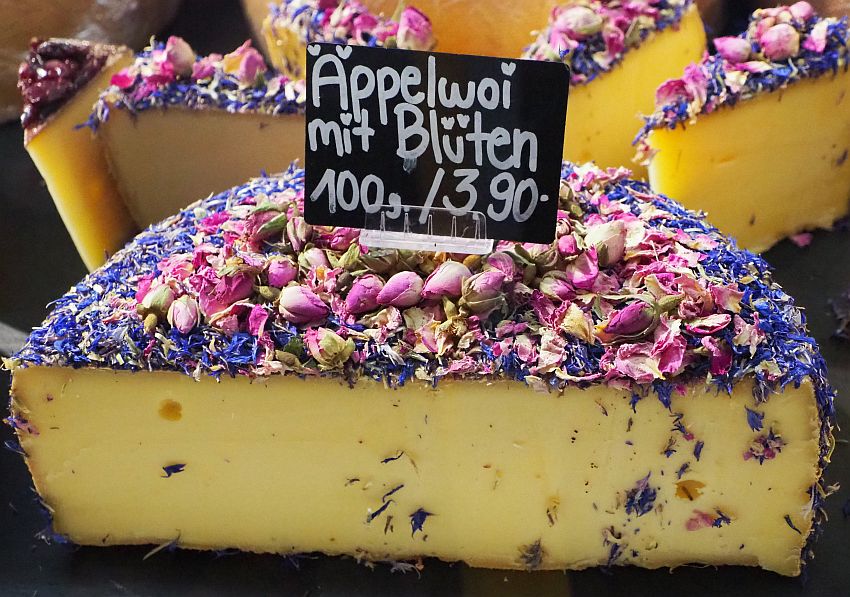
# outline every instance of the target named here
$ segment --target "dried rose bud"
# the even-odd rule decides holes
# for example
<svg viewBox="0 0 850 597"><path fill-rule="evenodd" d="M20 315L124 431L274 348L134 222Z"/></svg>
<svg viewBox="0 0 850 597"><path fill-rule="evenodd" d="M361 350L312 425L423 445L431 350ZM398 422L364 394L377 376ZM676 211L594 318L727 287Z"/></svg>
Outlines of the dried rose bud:
<svg viewBox="0 0 850 597"><path fill-rule="evenodd" d="M588 226L584 240L588 247L595 247L599 265L604 267L612 265L620 261L624 256L626 233L626 229L622 220L613 220L605 223Z"/></svg>
<svg viewBox="0 0 850 597"><path fill-rule="evenodd" d="M195 299L185 294L173 301L168 309L167 318L168 323L182 334L186 334L194 328L198 324L200 317L200 311L198 303Z"/></svg>
<svg viewBox="0 0 850 597"><path fill-rule="evenodd" d="M288 221L286 226L287 236L294 251L300 251L308 241L312 238L313 230L311 225L307 224L303 217L298 216L293 218Z"/></svg>
<svg viewBox="0 0 850 597"><path fill-rule="evenodd" d="M416 304L420 301L420 296L423 289L423 282L421 277L416 272L408 271L404 271L396 274L389 279L376 297L379 304L384 305L389 305L400 308L410 307Z"/></svg>
<svg viewBox="0 0 850 597"><path fill-rule="evenodd" d="M309 288L302 286L288 286L282 290L279 299L279 311L286 320L296 324L303 324L322 320L328 315L329 309L325 303L314 293Z"/></svg>
<svg viewBox="0 0 850 597"><path fill-rule="evenodd" d="M506 280L509 281L513 281L517 272L516 265L510 255L504 252L496 252L487 256L484 268L485 271L499 271L503 273Z"/></svg>
<svg viewBox="0 0 850 597"><path fill-rule="evenodd" d="M324 250L314 247L313 247L303 252L299 255L299 264L305 267L329 267L330 265Z"/></svg>
<svg viewBox="0 0 850 597"><path fill-rule="evenodd" d="M384 286L383 280L375 274L364 274L355 279L345 299L347 309L350 313L357 314L368 312L376 309L379 305L378 296Z"/></svg>
<svg viewBox="0 0 850 597"><path fill-rule="evenodd" d="M225 276L218 279L202 279L198 288L200 306L203 313L208 316L223 311L238 301L248 298L253 294L253 277L244 272L239 272L231 276Z"/></svg>
<svg viewBox="0 0 850 597"><path fill-rule="evenodd" d="M402 12L399 21L397 36L397 47L404 49L426 51L432 49L435 43L431 23L427 16L420 11L413 7L406 7Z"/></svg>
<svg viewBox="0 0 850 597"><path fill-rule="evenodd" d="M298 268L294 262L290 257L281 257L273 257L269 262L267 268L268 285L278 288L282 288L297 278Z"/></svg>
<svg viewBox="0 0 850 597"><path fill-rule="evenodd" d="M460 304L466 306L471 312L483 317L489 316L494 310L506 307L505 293L501 291L505 280L505 274L497 269L476 274L464 280L462 287L462 295Z"/></svg>
<svg viewBox="0 0 850 597"><path fill-rule="evenodd" d="M194 51L188 43L180 37L170 36L166 42L165 51L168 60L174 68L174 72L179 76L189 76L192 72L195 61L196 55Z"/></svg>
<svg viewBox="0 0 850 597"><path fill-rule="evenodd" d="M604 329L605 333L617 336L623 336L634 337L642 335L649 332L657 322L656 311L654 307L650 304L642 301L634 301L623 309L613 312L610 316L607 324Z"/></svg>
<svg viewBox="0 0 850 597"><path fill-rule="evenodd" d="M438 266L428 277L425 281L422 291L422 296L427 299L433 299L445 296L456 298L461 295L463 281L472 275L469 269L461 263L456 261L446 261Z"/></svg>
<svg viewBox="0 0 850 597"><path fill-rule="evenodd" d="M789 10L795 19L806 21L814 15L814 9L809 2L802 1L792 4L789 8Z"/></svg>
<svg viewBox="0 0 850 597"><path fill-rule="evenodd" d="M541 279L538 285L539 290L546 296L550 298L562 301L571 299L575 297L575 288L570 283L566 274L560 271L549 271Z"/></svg>
<svg viewBox="0 0 850 597"><path fill-rule="evenodd" d="M310 354L317 362L322 369L332 369L341 367L349 358L355 349L355 344L351 338L344 339L330 329L324 328L309 330L306 335L307 347Z"/></svg>
<svg viewBox="0 0 850 597"><path fill-rule="evenodd" d="M560 33L566 34L569 38L580 41L592 36L602 30L603 22L602 16L597 13L591 8L584 6L572 6L561 9L557 8L553 12L552 25L552 29Z"/></svg>
<svg viewBox="0 0 850 597"><path fill-rule="evenodd" d="M160 319L164 319L175 297L173 290L167 285L160 285L151 289L145 296L141 303L146 312L155 314Z"/></svg>
<svg viewBox="0 0 850 597"><path fill-rule="evenodd" d="M794 27L786 23L781 23L771 27L760 36L759 42L766 57L771 60L784 60L799 53L800 38L799 34Z"/></svg>
<svg viewBox="0 0 850 597"><path fill-rule="evenodd" d="M731 36L727 37L719 37L712 40L719 55L726 60L732 63L739 63L746 62L749 58L752 50L750 41L738 37Z"/></svg>
<svg viewBox="0 0 850 597"><path fill-rule="evenodd" d="M399 261L399 254L397 250L371 250L361 255L360 260L365 267L378 274L385 274L395 269Z"/></svg>

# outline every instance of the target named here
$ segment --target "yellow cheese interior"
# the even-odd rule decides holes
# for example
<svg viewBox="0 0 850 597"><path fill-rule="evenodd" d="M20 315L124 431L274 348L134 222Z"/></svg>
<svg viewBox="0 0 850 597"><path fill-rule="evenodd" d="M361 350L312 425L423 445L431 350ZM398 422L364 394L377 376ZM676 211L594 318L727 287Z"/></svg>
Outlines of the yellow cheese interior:
<svg viewBox="0 0 850 597"><path fill-rule="evenodd" d="M133 219L143 228L172 214L196 200L226 189L265 172L281 172L295 159L304 159L304 118L300 115L267 116L255 114L231 114L221 110L191 110L171 107L165 110L152 109L139 112L134 118L124 110L114 109L100 130L106 149L109 166Z"/></svg>
<svg viewBox="0 0 850 597"><path fill-rule="evenodd" d="M818 475L818 414L811 387L790 388L755 407L749 384L741 384L732 396L696 388L673 398L670 412L652 394L638 402L633 413L626 393L603 387L568 391L561 396L536 393L517 382L442 382L434 389L412 383L396 391L364 379L351 388L333 379L275 378L251 382L245 378L195 381L181 374L33 367L14 372L12 412L29 420L30 431L18 431L38 491L54 514L55 529L80 544L101 545L177 542L182 547L209 549L232 547L259 552L349 554L372 560L398 560L426 556L496 568L578 569L607 563L614 543L622 554L615 562L652 568L690 563L759 565L786 575L798 574L800 549L812 524L808 492ZM747 425L745 406L757 408L786 444L777 458L760 463L741 457L758 434ZM658 495L646 514L626 513L627 493L645 476ZM696 511L712 515L719 509L732 523L686 530ZM430 514L415 533L410 518L421 509ZM694 437L690 440L674 429L674 412ZM183 471L166 477L163 467L185 464ZM694 456L696 441L705 442L699 461ZM680 479L676 473L685 462L690 466Z"/></svg>
<svg viewBox="0 0 850 597"><path fill-rule="evenodd" d="M736 238L740 246L762 252L784 237L808 229L827 227L850 210L850 75L842 71L836 75L798 82L784 90L768 93L698 118L696 122L675 130L658 129L651 132L648 141L656 152L649 165L649 179L654 190L673 197L688 207L706 210L710 221L724 232Z"/></svg>
<svg viewBox="0 0 850 597"><path fill-rule="evenodd" d="M669 29L651 36L638 48L627 53L621 63L586 85L572 86L569 94L564 151L564 159L579 163L594 161L601 166L622 166L632 168L637 179L645 177L645 168L633 163L634 149L631 142L640 123L639 114L652 112L655 89L667 79L680 75L687 65L700 59L705 49L705 33L698 11L694 5L686 13L677 29ZM476 3L474 10L469 3L432 0L416 7L434 10L434 24L439 50L443 52L472 53L512 56L520 55L522 47L529 44L532 36L523 34L516 51L487 52L477 44L488 44L496 29L476 25L480 20L454 14L471 10L485 12L489 19L510 24L513 32L521 30L504 13L522 13L522 22L536 22L536 28L546 24L546 17L535 21L533 17L549 2L521 3L511 2L502 10L496 9L488 3ZM293 77L304 77L306 72L306 48L298 32L275 24L268 18L263 28L265 43L270 49L270 59L275 66ZM474 35L469 33L469 22L476 23ZM509 34L504 43L515 43Z"/></svg>
<svg viewBox="0 0 850 597"><path fill-rule="evenodd" d="M91 108L100 90L108 84L113 73L132 62L132 54L128 51L112 62L39 130L26 141L26 148L45 181L58 210L83 261L90 270L103 263L106 254L115 253L138 229L126 209L108 172L100 140L87 128L76 128L88 119Z"/></svg>
<svg viewBox="0 0 850 597"><path fill-rule="evenodd" d="M656 87L668 79L679 76L687 65L700 59L705 49L705 35L703 25L696 7L692 6L684 16L678 29L668 29L652 36L638 48L628 52L621 63L588 84L571 87L568 102L564 155L565 159L578 163L594 161L602 167L621 166L632 169L635 178L645 178L645 168L633 162L634 150L632 142L641 122L639 115L652 112Z"/></svg>

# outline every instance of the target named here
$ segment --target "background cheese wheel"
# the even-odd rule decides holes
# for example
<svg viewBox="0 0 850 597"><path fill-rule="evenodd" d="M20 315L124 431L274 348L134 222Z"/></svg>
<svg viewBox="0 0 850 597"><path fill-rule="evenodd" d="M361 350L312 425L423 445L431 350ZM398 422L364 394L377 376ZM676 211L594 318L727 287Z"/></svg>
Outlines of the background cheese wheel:
<svg viewBox="0 0 850 597"><path fill-rule="evenodd" d="M64 37L124 44L139 49L174 16L180 0L0 0L0 71L0 122L16 118L20 113L20 95L16 88L18 66L28 51L31 37Z"/></svg>

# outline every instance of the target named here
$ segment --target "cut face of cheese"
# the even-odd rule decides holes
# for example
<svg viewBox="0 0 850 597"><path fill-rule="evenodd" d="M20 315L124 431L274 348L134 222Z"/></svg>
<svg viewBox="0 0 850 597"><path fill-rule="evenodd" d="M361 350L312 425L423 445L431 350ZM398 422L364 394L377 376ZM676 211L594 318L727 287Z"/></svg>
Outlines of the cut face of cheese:
<svg viewBox="0 0 850 597"><path fill-rule="evenodd" d="M677 199L690 208L705 210L711 222L737 239L741 246L756 251L766 250L783 238L805 230L830 227L836 220L850 212L850 79L850 73L841 72L810 81L802 81L786 89L763 95L700 117L696 122L674 130L656 129L649 134L648 143L654 152L649 167L649 179L654 189Z"/></svg>
<svg viewBox="0 0 850 597"><path fill-rule="evenodd" d="M395 390L365 379L350 389L344 382L322 379L273 378L266 381L193 379L177 373L140 373L34 367L15 373L13 412L28 421L29 429L19 434L38 491L54 516L54 530L83 545L160 544L174 540L178 546L200 549L237 548L254 552L353 554L370 561L401 560L425 556L495 568L576 569L599 565L630 564L652 568L692 563L756 565L790 576L799 573L799 553L813 521L808 490L817 479L819 420L811 386L792 389L756 405L750 384L741 383L731 396L693 387L673 400L669 410L652 397L630 407L628 393L600 387L541 395L516 382L443 382L434 389L414 383ZM747 407L763 411L765 424L780 432L784 447L773 460L741 460L759 435L740 414Z"/></svg>
<svg viewBox="0 0 850 597"><path fill-rule="evenodd" d="M111 174L130 213L140 229L160 220L185 206L195 198L209 195L263 172L277 172L285 169L293 159L303 160L305 131L303 114L275 116L252 113L230 114L222 110L198 110L174 107L163 110L146 110L133 115L124 110L114 110L99 129L98 135L102 140Z"/></svg>
<svg viewBox="0 0 850 597"><path fill-rule="evenodd" d="M662 82L680 73L684 66L701 57L705 44L705 35L702 22L696 8L692 7L684 16L677 30L666 30L654 35L637 49L627 53L620 64L587 84L571 86L569 94L565 135L564 155L567 160L577 162L593 161L602 166L621 166L631 168L637 178L645 178L645 168L633 162L634 150L631 143L634 136L635 123L639 123L639 115L652 110L654 89Z"/></svg>

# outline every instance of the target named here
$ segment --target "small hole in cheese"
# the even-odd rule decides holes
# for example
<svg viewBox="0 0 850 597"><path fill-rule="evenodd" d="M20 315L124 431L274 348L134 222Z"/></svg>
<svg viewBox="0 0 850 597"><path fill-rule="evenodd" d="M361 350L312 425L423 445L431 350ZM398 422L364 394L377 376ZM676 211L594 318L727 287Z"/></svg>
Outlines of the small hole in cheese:
<svg viewBox="0 0 850 597"><path fill-rule="evenodd" d="M182 417L182 405L178 402L167 398L160 403L159 414L163 419L171 421L179 421Z"/></svg>

